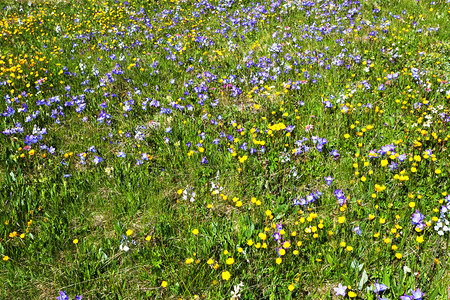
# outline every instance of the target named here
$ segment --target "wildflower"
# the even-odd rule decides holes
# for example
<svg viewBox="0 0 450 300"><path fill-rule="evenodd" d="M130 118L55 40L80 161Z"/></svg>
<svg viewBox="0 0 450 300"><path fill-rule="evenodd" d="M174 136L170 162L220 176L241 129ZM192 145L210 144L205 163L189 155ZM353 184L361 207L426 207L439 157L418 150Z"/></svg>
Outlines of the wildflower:
<svg viewBox="0 0 450 300"><path fill-rule="evenodd" d="M195 229L191 232L195 235L197 235L199 232L199 230L197 229Z"/></svg>
<svg viewBox="0 0 450 300"><path fill-rule="evenodd" d="M378 295L381 291L382 292L389 288L386 285L378 283L378 279L377 281L374 285L374 290L375 288L374 293L375 291Z"/></svg>
<svg viewBox="0 0 450 300"><path fill-rule="evenodd" d="M187 258L185 262L187 263L185 264L190 264L195 260L193 258L189 258L188 259Z"/></svg>
<svg viewBox="0 0 450 300"><path fill-rule="evenodd" d="M226 264L230 265L234 264L235 261L234 258L231 257L226 260Z"/></svg>
<svg viewBox="0 0 450 300"><path fill-rule="evenodd" d="M290 284L288 287L289 292L290 291L293 291L295 288L294 284Z"/></svg>
<svg viewBox="0 0 450 300"><path fill-rule="evenodd" d="M130 229L129 228L126 232L126 236L128 236L132 235L133 231Z"/></svg>
<svg viewBox="0 0 450 300"><path fill-rule="evenodd" d="M333 180L334 180L334 178L330 176L326 177L324 177L324 179L326 182L326 184L330 186L331 185Z"/></svg>
<svg viewBox="0 0 450 300"><path fill-rule="evenodd" d="M74 245L78 244L79 240L78 242L78 239L74 239L73 242L73 244L76 244Z"/></svg>
<svg viewBox="0 0 450 300"><path fill-rule="evenodd" d="M355 298L357 295L355 292L351 291L349 291L348 296L351 298Z"/></svg>
<svg viewBox="0 0 450 300"><path fill-rule="evenodd" d="M5 257L4 255L2 259L4 260L2 261L8 261L9 259L9 257L5 255Z"/></svg>
<svg viewBox="0 0 450 300"><path fill-rule="evenodd" d="M168 284L167 281L162 281L161 286L161 287L165 288Z"/></svg>
<svg viewBox="0 0 450 300"><path fill-rule="evenodd" d="M223 280L227 281L231 278L231 274L227 271L223 271L221 275Z"/></svg>
<svg viewBox="0 0 450 300"><path fill-rule="evenodd" d="M343 286L341 285L343 284L339 283L338 287L333 288L336 294L336 296L345 296L346 294L347 286Z"/></svg>
<svg viewBox="0 0 450 300"><path fill-rule="evenodd" d="M412 292L412 299L417 300L422 300L422 299L424 295L423 291L422 293L419 287L417 290L413 291Z"/></svg>
<svg viewBox="0 0 450 300"><path fill-rule="evenodd" d="M58 293L61 295L56 298L58 300L70 300L70 298L66 293L66 292L61 291ZM82 295L78 295L72 300L81 300L83 296Z"/></svg>
<svg viewBox="0 0 450 300"><path fill-rule="evenodd" d="M424 240L423 236L418 236L417 235L416 240L419 244L423 242Z"/></svg>

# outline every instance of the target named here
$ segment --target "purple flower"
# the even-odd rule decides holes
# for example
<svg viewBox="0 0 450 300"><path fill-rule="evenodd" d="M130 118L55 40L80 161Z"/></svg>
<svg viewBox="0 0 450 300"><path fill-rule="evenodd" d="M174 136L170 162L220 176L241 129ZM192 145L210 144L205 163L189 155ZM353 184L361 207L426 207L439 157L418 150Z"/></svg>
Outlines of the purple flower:
<svg viewBox="0 0 450 300"><path fill-rule="evenodd" d="M208 162L206 158L206 156L202 158L201 163L202 164L208 164Z"/></svg>
<svg viewBox="0 0 450 300"><path fill-rule="evenodd" d="M374 285L375 290L373 291L376 292L378 295L381 291L382 292L389 288L386 285L378 283L378 279L377 281Z"/></svg>
<svg viewBox="0 0 450 300"><path fill-rule="evenodd" d="M93 161L95 164L96 165L102 162L104 160L102 158L98 156L94 156L94 160Z"/></svg>
<svg viewBox="0 0 450 300"><path fill-rule="evenodd" d="M342 285L340 282L338 286L339 287L333 288L336 294L336 296L345 296L346 294L346 292L347 286L342 286Z"/></svg>
<svg viewBox="0 0 450 300"><path fill-rule="evenodd" d="M356 227L352 229L354 230L351 230L359 235L363 234L362 233L362 232L359 225Z"/></svg>
<svg viewBox="0 0 450 300"><path fill-rule="evenodd" d="M417 290L413 291L412 290L412 294L411 299L418 300L422 300L422 299L424 295L423 291L422 293L419 287Z"/></svg>
<svg viewBox="0 0 450 300"><path fill-rule="evenodd" d="M60 296L55 299L60 300L70 300L69 296L64 292L63 291L59 291Z"/></svg>
<svg viewBox="0 0 450 300"><path fill-rule="evenodd" d="M336 149L333 149L330 153L330 155L334 157L335 160L339 159L340 155Z"/></svg>
<svg viewBox="0 0 450 300"><path fill-rule="evenodd" d="M324 177L324 179L326 182L326 184L330 186L331 185L333 180L334 180L334 178L330 176L326 177Z"/></svg>
<svg viewBox="0 0 450 300"><path fill-rule="evenodd" d="M345 204L346 198L345 200L345 196L342 190L338 189L337 188L334 192L335 197L338 199L339 203L341 206Z"/></svg>
<svg viewBox="0 0 450 300"><path fill-rule="evenodd" d="M416 213L413 214L411 218L412 223L417 227L421 227L423 225L423 221L425 217L418 211L420 210L416 210Z"/></svg>
<svg viewBox="0 0 450 300"><path fill-rule="evenodd" d="M70 298L65 292L61 291L59 292L61 295L56 298L58 300L70 300ZM72 300L80 300L84 297L82 295L78 295Z"/></svg>

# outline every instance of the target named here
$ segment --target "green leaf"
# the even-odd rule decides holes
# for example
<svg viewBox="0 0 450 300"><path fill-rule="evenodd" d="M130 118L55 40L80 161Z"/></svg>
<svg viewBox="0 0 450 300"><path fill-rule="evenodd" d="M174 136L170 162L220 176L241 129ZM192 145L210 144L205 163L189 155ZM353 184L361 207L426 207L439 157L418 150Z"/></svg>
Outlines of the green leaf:
<svg viewBox="0 0 450 300"><path fill-rule="evenodd" d="M362 273L361 279L358 285L358 289L361 290L368 280L368 276L366 271L364 268L363 275Z"/></svg>

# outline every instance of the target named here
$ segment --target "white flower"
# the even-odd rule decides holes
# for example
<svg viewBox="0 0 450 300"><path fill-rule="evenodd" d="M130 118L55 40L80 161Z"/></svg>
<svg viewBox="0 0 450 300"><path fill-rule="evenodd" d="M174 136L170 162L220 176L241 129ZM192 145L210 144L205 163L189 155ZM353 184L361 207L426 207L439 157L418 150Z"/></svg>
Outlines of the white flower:
<svg viewBox="0 0 450 300"><path fill-rule="evenodd" d="M121 244L119 248L119 249L124 251L127 252L129 251L129 247L127 245Z"/></svg>

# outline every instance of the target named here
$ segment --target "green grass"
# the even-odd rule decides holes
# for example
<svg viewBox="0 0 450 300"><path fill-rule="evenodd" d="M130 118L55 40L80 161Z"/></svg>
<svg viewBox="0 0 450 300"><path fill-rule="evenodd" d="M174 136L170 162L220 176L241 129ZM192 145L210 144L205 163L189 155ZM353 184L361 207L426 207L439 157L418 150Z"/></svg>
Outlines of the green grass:
<svg viewBox="0 0 450 300"><path fill-rule="evenodd" d="M231 299L235 292L242 299L379 299L397 299L420 288L425 299L449 299L448 232L439 232L438 224L449 221L444 206L449 204L448 154L450 81L450 5L445 2L399 1L311 3L307 2L193 1L80 1L9 1L0 7L0 127L0 278L2 299L46 299L59 297L59 290L88 299ZM389 288L377 295L374 286L378 281ZM339 283L347 287L343 297L335 293ZM411 221L417 210L424 216L416 225ZM329 186L323 178L335 178Z"/></svg>

